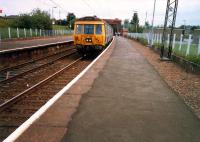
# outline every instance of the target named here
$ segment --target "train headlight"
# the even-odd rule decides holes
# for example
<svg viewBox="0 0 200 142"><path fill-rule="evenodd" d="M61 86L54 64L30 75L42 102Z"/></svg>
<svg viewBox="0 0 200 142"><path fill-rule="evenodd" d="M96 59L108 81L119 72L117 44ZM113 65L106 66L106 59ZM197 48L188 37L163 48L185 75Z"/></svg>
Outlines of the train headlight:
<svg viewBox="0 0 200 142"><path fill-rule="evenodd" d="M92 42L92 39L88 38L86 38L85 41L88 42Z"/></svg>

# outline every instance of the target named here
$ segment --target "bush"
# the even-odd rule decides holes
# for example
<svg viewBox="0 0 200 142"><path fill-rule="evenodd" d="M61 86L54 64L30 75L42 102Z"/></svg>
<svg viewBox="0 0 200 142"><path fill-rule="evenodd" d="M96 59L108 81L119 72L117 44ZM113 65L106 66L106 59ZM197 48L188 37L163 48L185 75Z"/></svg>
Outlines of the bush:
<svg viewBox="0 0 200 142"><path fill-rule="evenodd" d="M11 26L17 28L15 27L21 28L25 28L30 29L30 28L34 29L38 28L36 29L48 29L48 30L52 29L52 22L50 18L50 16L47 12L39 10L40 9L35 9L37 10L33 10L30 14L23 14L21 15L12 22Z"/></svg>

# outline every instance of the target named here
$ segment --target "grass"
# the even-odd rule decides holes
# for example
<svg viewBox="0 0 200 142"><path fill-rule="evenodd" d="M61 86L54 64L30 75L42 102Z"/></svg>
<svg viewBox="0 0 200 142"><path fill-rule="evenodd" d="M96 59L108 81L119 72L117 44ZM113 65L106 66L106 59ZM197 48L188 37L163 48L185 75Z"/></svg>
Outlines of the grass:
<svg viewBox="0 0 200 142"><path fill-rule="evenodd" d="M189 55L186 55L186 53L188 45L186 44L182 44L181 49L179 49L179 44L177 44L179 43L175 44L175 46L173 50L173 54L177 55L178 56L182 57L187 60L189 61L197 64L200 65L200 55L198 55L198 45L196 44L191 44L189 52ZM146 39L142 38L137 38L136 40L142 44L145 45L149 44L148 43L148 41ZM157 48L161 48L162 45L159 43L154 43L154 46ZM167 42L165 46L166 48L167 46Z"/></svg>
<svg viewBox="0 0 200 142"><path fill-rule="evenodd" d="M148 43L148 41L144 38L137 38L136 40L142 44L145 45L149 44Z"/></svg>
<svg viewBox="0 0 200 142"><path fill-rule="evenodd" d="M189 45L185 44L182 44L180 51L179 48L179 44L177 44L179 43L175 44L175 46L173 50L173 53L178 56L185 58L187 60L200 65L200 55L198 55L198 45L196 44L191 44L190 48L189 55L186 55L187 47ZM153 45L157 48L161 48L161 44L156 43Z"/></svg>
<svg viewBox="0 0 200 142"><path fill-rule="evenodd" d="M57 25L53 25L52 29L55 30L67 30L67 27L65 26Z"/></svg>

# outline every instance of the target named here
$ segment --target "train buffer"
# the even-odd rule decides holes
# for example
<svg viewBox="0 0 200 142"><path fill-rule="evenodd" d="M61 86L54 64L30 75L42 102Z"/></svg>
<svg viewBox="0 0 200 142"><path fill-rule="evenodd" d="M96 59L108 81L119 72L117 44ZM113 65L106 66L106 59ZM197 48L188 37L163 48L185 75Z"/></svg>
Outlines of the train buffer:
<svg viewBox="0 0 200 142"><path fill-rule="evenodd" d="M110 48L107 51L81 79L64 95L38 120L26 132L21 135L17 141L46 141L79 142L102 142L104 141L123 142L196 142L200 140L200 122L197 118L184 103L166 84L150 64L146 60L132 45L127 39L121 37L117 37ZM102 70L97 74L96 72Z"/></svg>

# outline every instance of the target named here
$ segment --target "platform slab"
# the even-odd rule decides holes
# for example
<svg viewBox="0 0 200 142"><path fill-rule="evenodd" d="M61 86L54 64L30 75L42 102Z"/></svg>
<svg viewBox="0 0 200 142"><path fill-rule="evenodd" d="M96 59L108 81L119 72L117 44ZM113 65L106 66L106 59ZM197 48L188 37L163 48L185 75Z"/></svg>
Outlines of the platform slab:
<svg viewBox="0 0 200 142"><path fill-rule="evenodd" d="M168 86L154 69L140 53L131 45L129 41L123 38L117 38L116 46L108 62L97 78L89 91L82 98L77 111L73 116L66 133L61 141L64 142L137 142L199 142L200 138L200 121L184 103L182 99L177 96Z"/></svg>
<svg viewBox="0 0 200 142"><path fill-rule="evenodd" d="M58 42L68 41L73 39L72 36L59 36L57 37L50 37L38 39L22 40L17 41L16 39L16 41L12 41L0 42L0 51L12 49L21 48L30 46L34 46L46 44Z"/></svg>

